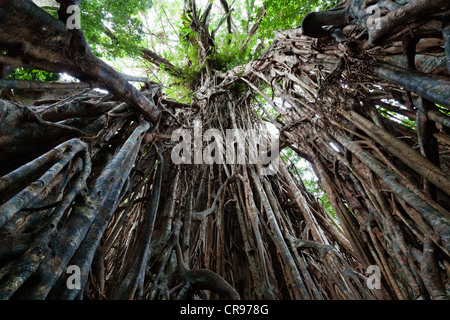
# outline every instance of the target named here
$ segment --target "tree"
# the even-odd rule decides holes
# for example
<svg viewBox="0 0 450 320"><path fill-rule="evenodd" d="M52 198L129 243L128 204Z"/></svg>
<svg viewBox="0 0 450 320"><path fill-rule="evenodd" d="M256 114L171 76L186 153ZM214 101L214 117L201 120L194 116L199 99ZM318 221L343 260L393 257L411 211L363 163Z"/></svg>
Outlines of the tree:
<svg viewBox="0 0 450 320"><path fill-rule="evenodd" d="M212 0L201 9L195 1L184 1L179 23L173 30L180 40L179 51L171 52L176 62L139 43L139 55L168 74L163 80L179 82L171 87L187 88L188 99L177 101L178 88L166 97L162 83L122 75L93 54L81 30L65 28L66 15L52 16L27 0L0 1L0 61L4 66L37 68L53 72L66 72L82 81L72 84L26 80L0 80L2 89L14 90L13 101L2 100L0 171L0 294L1 298L62 299L90 298L95 299L239 299L440 299L448 297L449 220L448 133L449 81L448 54L447 1L413 1L388 5L375 1L381 13L378 28L370 28L368 2L353 0L328 11L310 13L303 19L302 28L276 32L272 45L264 50L265 37L257 29L278 2L266 2L259 9L252 0L244 3L248 19L237 22L239 8L220 0L222 14L218 15ZM271 122L279 131L279 144L271 145L271 154L286 147L312 165L338 222L306 187L290 162L292 156L276 163L250 163L252 136L243 137L246 163L196 163L196 150L207 151L213 140L195 140L195 131L213 129L216 144L231 129L255 133L261 145L265 145L265 122ZM174 164L174 151L179 143L171 137L178 132L194 134L192 161ZM382 289L367 288L366 270L369 264L381 268ZM81 273L80 290L67 288L68 266L79 266ZM44 88L49 97L25 106L28 88ZM60 1L60 12L77 1ZM143 82L141 90L130 84L130 80ZM93 91L93 87L108 90L108 94ZM402 19L391 19L401 11Z"/></svg>

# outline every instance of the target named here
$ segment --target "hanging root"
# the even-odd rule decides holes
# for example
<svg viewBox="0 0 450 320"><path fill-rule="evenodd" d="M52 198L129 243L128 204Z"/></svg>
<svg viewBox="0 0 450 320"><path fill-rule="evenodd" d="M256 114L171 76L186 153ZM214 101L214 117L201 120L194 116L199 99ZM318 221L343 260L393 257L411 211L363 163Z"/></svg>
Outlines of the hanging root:
<svg viewBox="0 0 450 320"><path fill-rule="evenodd" d="M27 57L32 65L56 72L64 64L77 77L111 91L107 95L80 89L62 98L60 88L47 89L55 95L29 103L21 83L0 82L14 88L16 102L0 100L0 292L1 299L332 299L448 299L450 260L450 215L449 210L450 124L448 96L448 25L442 21L448 1L431 1L420 21L412 22L426 1L416 0L404 4L381 1L346 1L345 6L323 14L310 15L304 22L305 33L320 37L339 33L338 42L327 36L318 40L306 36L298 29L277 32L274 44L258 59L222 74L206 71L190 106L165 98L159 85L149 83L139 92L121 75L98 61L85 45L80 34L72 34L50 16L36 14L35 7L30 1L7 1L1 8L11 18L0 20L0 28L7 30L26 21L32 26L48 25L59 37L56 43L43 38L35 51L24 46L16 57ZM198 123L218 141L230 130L241 133L232 160L174 164L172 152L177 142L170 139L175 129L199 130ZM359 5L373 3L382 6L382 30L367 30L367 12ZM321 188L313 192L292 160L295 155L309 163ZM255 160L249 149L256 142L268 154L282 152L276 161ZM51 63L39 55L52 47L73 49L73 57L61 56L56 49ZM368 288L368 266L380 268L380 288ZM185 142L206 153L213 140L197 141L188 134ZM71 289L69 271L74 267L80 270L80 288ZM0 45L38 36L25 31L17 40L0 33ZM265 134L268 121L279 130L280 140L276 143ZM19 62L10 51L1 61ZM404 12L398 23L390 18ZM321 27L329 23L333 25L330 32ZM219 146L207 161L222 151Z"/></svg>

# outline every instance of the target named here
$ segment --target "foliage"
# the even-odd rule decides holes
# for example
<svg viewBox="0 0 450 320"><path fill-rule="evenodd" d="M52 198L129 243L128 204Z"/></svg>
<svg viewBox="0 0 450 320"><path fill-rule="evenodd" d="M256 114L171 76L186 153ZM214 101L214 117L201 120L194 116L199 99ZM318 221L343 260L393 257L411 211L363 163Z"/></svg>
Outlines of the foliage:
<svg viewBox="0 0 450 320"><path fill-rule="evenodd" d="M325 38L319 55L310 38L292 37L292 32L280 33L279 42L237 76L223 78L220 73L257 57L265 32L294 25L306 4L320 6L320 1L265 1L269 10L266 19L277 17L266 29L249 38L249 27L256 24L259 9L255 0L248 0L233 7L233 36L228 35L230 23L217 34L211 48L202 31L197 34L188 15L168 15L182 20L173 22L160 13L161 30L146 28L158 37L159 43L148 41L155 53L152 63L172 72L163 79L164 91L151 85L148 92L133 92L133 97L151 97L158 105L168 92L178 101L188 100L201 84L199 109L175 104L176 111L153 126L130 111L141 105L154 105L143 99L123 99L130 90L113 90L105 96L93 91L77 93L49 106L41 102L30 107L2 101L8 111L2 115L0 168L0 216L1 252L0 298L25 299L197 299L194 292L204 288L225 299L229 296L230 283L247 299L371 299L375 298L422 299L441 299L447 296L446 258L450 249L448 199L450 192L448 131L432 138L413 108L403 106L413 96L403 88L407 80L417 80L414 74L389 81L374 76L374 67L361 67L369 64L365 41L370 33L365 26L354 25L357 37L341 43ZM284 124L283 149L278 174L265 178L260 176L256 165L177 165L167 161L173 150L167 140L177 128L186 128L199 117L211 128L259 128L263 126L253 111L260 107L273 125ZM422 32L411 26L417 15L411 17L402 30L394 28L370 52L382 56L408 33L420 40ZM127 53L112 29L113 13L100 19L104 31L95 34L105 35L118 47L109 49L99 42L100 51L119 58L135 54L134 48ZM367 266L376 264L383 269L383 291L369 291L361 274ZM74 290L65 285L69 265L79 266L83 272L81 288ZM114 80L115 71L90 74L84 66L81 74L100 83ZM344 71L336 67L343 59L335 53L347 44L352 43ZM18 70L20 77L45 77L37 70ZM210 18L213 29L224 16L223 12ZM424 123L442 127L442 117L433 122L430 116ZM341 228L334 229L326 220L335 222L335 208ZM169 0L159 7L166 11L175 0ZM440 53L434 48L423 50L425 55ZM206 292L198 293L199 298L216 298ZM174 65L184 71L182 77L172 70ZM387 126L379 126L378 110ZM17 44L27 43L30 37L21 37ZM55 53L51 43L43 53ZM422 77L443 76L416 72ZM440 24L431 34L441 34ZM341 78L350 79L348 88ZM175 75L173 83L166 81ZM332 207L325 190L333 201Z"/></svg>
<svg viewBox="0 0 450 320"><path fill-rule="evenodd" d="M152 0L114 0L108 1L90 0L82 2L80 6L81 12L81 25L88 41L92 47L95 53L101 56L105 55L109 57L121 58L127 56L133 57L139 55L140 50L138 49L142 44L144 36L142 21L138 16L139 13L143 13L147 11L152 7Z"/></svg>
<svg viewBox="0 0 450 320"><path fill-rule="evenodd" d="M264 39L272 39L275 30L294 28L300 26L302 20L305 15L317 9L324 10L334 7L339 1L337 0L264 0L263 2L267 12L260 24L259 33L260 37Z"/></svg>
<svg viewBox="0 0 450 320"><path fill-rule="evenodd" d="M81 13L81 26L88 42L91 46L95 54L100 57L104 56L110 58L136 57L139 53L139 47L143 44L144 34L142 21L139 15L147 12L152 6L152 0L110 0L106 1L98 0L81 1L80 7ZM41 8L56 17L58 8L50 6L42 6Z"/></svg>
<svg viewBox="0 0 450 320"><path fill-rule="evenodd" d="M45 71L43 70L39 70L28 68L18 68L8 75L7 79L23 80L42 81L40 82L56 81L60 78L59 74Z"/></svg>
<svg viewBox="0 0 450 320"><path fill-rule="evenodd" d="M393 111L391 111L381 107L377 107L381 115L385 117L394 121L399 122L406 126L407 127L412 130L416 130L416 122L412 120L407 117L397 113ZM393 105L393 106L397 106L399 105L391 101L387 101L387 103Z"/></svg>
<svg viewBox="0 0 450 320"><path fill-rule="evenodd" d="M243 48L243 44L247 40L247 36L243 34L236 35L232 34L226 34L216 40L216 49L215 54L211 56L213 66L216 70L223 71L230 70L237 66L245 64L258 57L260 53L260 50L255 50L254 48L258 40L256 36L251 37L249 40L249 45Z"/></svg>
<svg viewBox="0 0 450 320"><path fill-rule="evenodd" d="M177 82L165 87L164 93L165 93L169 98L174 99L182 103L185 103L190 104L192 101L193 96L194 96L191 90L181 83Z"/></svg>

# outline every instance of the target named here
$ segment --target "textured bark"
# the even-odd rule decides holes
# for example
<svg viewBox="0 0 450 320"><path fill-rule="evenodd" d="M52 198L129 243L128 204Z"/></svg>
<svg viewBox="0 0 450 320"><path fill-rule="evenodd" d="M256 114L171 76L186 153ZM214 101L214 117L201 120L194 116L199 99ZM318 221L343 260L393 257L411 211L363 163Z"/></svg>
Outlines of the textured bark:
<svg viewBox="0 0 450 320"><path fill-rule="evenodd" d="M19 63L54 72L66 72L84 81L91 82L94 86L108 90L117 98L128 103L139 112L145 115L149 120L156 121L160 114L154 103L144 96L119 73L95 56L87 43L81 30L69 30L65 27L65 23L52 17L29 0L10 0L2 4L0 14L0 49L8 51L7 56L13 56ZM45 36L51 33L51 37ZM46 26L43 30L42 26Z"/></svg>
<svg viewBox="0 0 450 320"><path fill-rule="evenodd" d="M0 99L0 299L414 299L448 299L450 237L448 176L450 144L447 102L449 74L445 67L445 46L425 45L430 42L444 44L445 24L403 26L395 23L378 35L365 30L363 1L352 1L326 15L338 24L337 29L318 40L303 35L299 29L278 32L272 46L258 59L223 74L206 69L191 106L167 99L158 85L149 83L140 91L131 88L127 79L93 56L80 33L66 31L63 24L27 1L0 1L0 49L8 49L7 59L52 71L67 71L92 86L110 89L107 96L91 90L77 91L60 98L61 89L49 84L1 81L2 88L26 95L28 87L59 93L27 105ZM194 119L202 120L203 130L252 129L262 139L263 117L280 129L280 144L271 145L271 150L289 147L311 163L336 214L338 222L324 208L323 203L308 191L292 166L281 158L275 175L262 175L263 164L173 164L170 154L175 143L169 139L176 128L191 128ZM383 12L388 17L405 11L404 22L416 18L416 8L424 3L411 0L404 11L397 2ZM382 289L368 289L365 271L370 264L380 267L382 278ZM69 265L78 265L81 270L81 289L72 290L67 287ZM442 16L442 2L436 1L427 9L431 14L420 21L423 25ZM422 68L416 57L419 46L424 60L433 62L431 68ZM208 34L204 32L199 45L206 55ZM37 39L43 25L54 33ZM274 100L260 88L268 84L273 91ZM420 41L405 42L405 30ZM279 113L275 120L268 111L269 105ZM232 89L234 84L246 85L243 92ZM440 86L423 89L431 82ZM344 11L348 16L333 19ZM165 110L160 120L158 109ZM20 23L27 19L30 27Z"/></svg>

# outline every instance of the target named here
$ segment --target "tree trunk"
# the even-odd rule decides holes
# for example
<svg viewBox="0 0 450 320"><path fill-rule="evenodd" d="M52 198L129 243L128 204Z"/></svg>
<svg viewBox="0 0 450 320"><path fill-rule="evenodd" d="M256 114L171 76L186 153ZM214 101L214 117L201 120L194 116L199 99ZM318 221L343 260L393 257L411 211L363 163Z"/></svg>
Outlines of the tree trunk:
<svg viewBox="0 0 450 320"><path fill-rule="evenodd" d="M429 9L432 14L423 24L407 31L424 40L422 55L433 61L426 72L419 63L395 64L404 57L385 53L404 40L403 25L386 24L394 29L361 33L367 26L358 15L365 11L360 1L350 2L331 30L312 33L321 39L304 36L299 29L278 32L273 45L257 60L222 74L206 69L191 106L167 100L158 84L146 83L139 92L121 75L92 55L81 35L64 29L64 23L44 14L29 1L0 1L0 42L0 51L9 50L0 56L0 61L17 61L56 72L67 71L94 86L109 89L110 95L80 88L61 99L61 90L74 90L72 86L10 83L2 80L2 88L14 90L16 97L27 96L27 88L46 90L47 96L31 105L0 99L0 299L416 299L448 299L450 238L448 137L449 75L444 47L427 47L427 37L443 39L442 24L423 25L442 18L446 3L435 1ZM248 152L255 141L273 152L289 146L312 164L339 220L337 224L316 197L309 192L291 164L282 157L268 165ZM205 156L212 140L195 139L209 130L217 137L227 138L227 129L248 133L232 162L210 163ZM26 15L34 27L48 23L59 36L45 38L42 34L12 33ZM175 164L178 128L189 136L185 142L194 147L184 163ZM381 269L381 288L368 287L367 269L372 264ZM264 132L267 119L280 130L280 144L271 144ZM389 7L386 19L396 10L403 10L414 19L421 1L412 1L404 7ZM76 58L72 61L60 53L44 58L56 46ZM73 266L80 271L80 286L71 286ZM421 83L430 81L436 84L425 95ZM385 117L387 110L397 117L406 115L416 127L400 118ZM304 20L305 31L318 26L306 24L324 19ZM277 99L271 99L263 87L270 87ZM276 119L266 110L270 106L278 113ZM26 39L45 39L39 43ZM338 33L345 41L333 38Z"/></svg>

